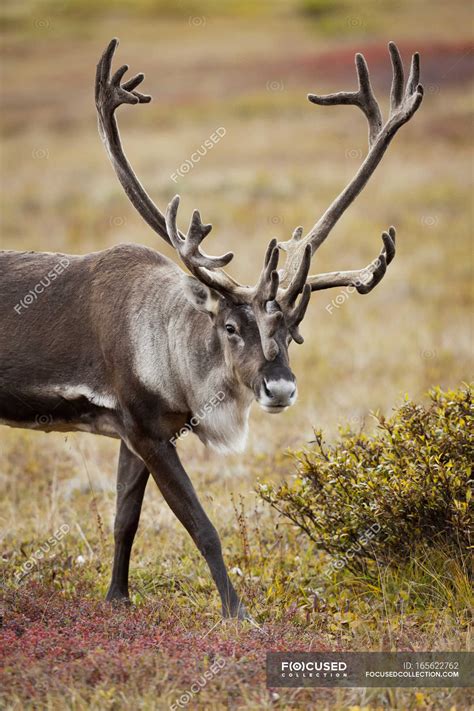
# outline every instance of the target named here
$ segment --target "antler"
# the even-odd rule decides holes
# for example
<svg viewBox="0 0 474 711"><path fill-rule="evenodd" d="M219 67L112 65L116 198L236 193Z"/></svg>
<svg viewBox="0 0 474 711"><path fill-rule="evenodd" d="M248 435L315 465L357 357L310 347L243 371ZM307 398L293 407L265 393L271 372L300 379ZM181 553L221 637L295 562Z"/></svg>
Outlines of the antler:
<svg viewBox="0 0 474 711"><path fill-rule="evenodd" d="M265 358L272 361L279 352L279 347L274 337L283 319L283 314L276 300L279 286L279 276L277 271L279 256L279 252L276 239L272 239L268 246L264 261L264 265L254 291L252 298L253 310L259 327Z"/></svg>
<svg viewBox="0 0 474 711"><path fill-rule="evenodd" d="M114 37L104 52L97 66L95 90L95 98L98 115L99 132L115 171L128 197L141 216L162 238L176 249L183 262L200 280L221 291L245 293L250 288L241 285L219 268L227 264L234 255L229 253L219 258L206 255L200 251L199 245L211 229L212 225L203 225L198 211L194 212L190 227L186 236L176 228L176 215L180 197L175 197L168 207L165 217L151 199L141 184L129 163L123 150L115 114L116 109L123 104L149 103L152 97L140 93L135 88L144 80L144 74L140 73L121 84L124 75L128 69L128 65L123 65L111 76L111 67L114 54L119 42Z"/></svg>
<svg viewBox="0 0 474 711"><path fill-rule="evenodd" d="M299 267L288 286L282 292L278 297L279 302L283 310L285 311L290 333L296 343L301 344L305 341L299 331L298 327L304 317L310 299L311 291L311 286L307 284L308 274L311 262L311 249L310 245L306 245ZM297 304L298 296L302 294L300 301Z"/></svg>
<svg viewBox="0 0 474 711"><path fill-rule="evenodd" d="M390 116L383 127L380 109L372 91L367 66L361 53L355 56L360 88L355 92L342 92L324 96L308 95L311 102L323 105L349 104L359 106L366 116L369 126L369 153L353 179L304 238L302 228L296 228L290 241L277 244L274 239L268 247L263 268L256 287L241 285L222 269L234 258L231 252L218 257L207 255L201 249L201 244L213 226L202 224L199 211L194 211L186 236L177 227L178 195L171 201L164 216L150 198L134 173L122 149L115 111L122 104L148 103L152 98L135 90L145 77L141 73L120 84L129 66L123 65L110 77L111 65L118 40L112 39L97 66L95 94L100 134L120 182L133 205L149 225L176 250L185 265L201 281L219 292L252 304L259 326L265 357L271 360L277 356L278 346L274 337L284 315L290 333L297 343L303 342L298 327L305 314L311 291L335 286L354 285L360 293L367 293L380 281L395 253L395 231L393 227L382 234L383 247L378 257L364 269L308 276L311 259L339 218L363 188L374 171L397 130L410 119L421 103L424 91L419 83L419 58L417 53L412 58L410 74L405 91L402 62L396 45L389 43L393 69ZM279 248L287 253L285 268L278 273Z"/></svg>
<svg viewBox="0 0 474 711"><path fill-rule="evenodd" d="M114 37L104 52L97 66L95 89L95 99L98 115L99 132L118 178L131 202L144 219L163 239L174 247L187 267L203 281L216 289L231 291L246 289L221 270L216 271L218 267L225 265L232 259L233 254L229 253L220 258L209 257L200 252L199 245L211 229L211 225L202 225L198 211L194 213L188 234L186 238L176 227L176 214L179 202L178 196L169 204L166 218L151 199L141 184L129 163L123 150L115 114L116 109L123 104L149 103L152 97L140 93L135 88L144 80L144 74L140 73L121 84L124 75L128 69L128 65L123 65L111 76L111 67L114 54L119 42Z"/></svg>
<svg viewBox="0 0 474 711"><path fill-rule="evenodd" d="M144 74L139 73L121 85L124 74L128 69L128 65L123 65L110 77L112 60L118 44L118 39L112 39L102 56L97 66L95 89L95 99L98 116L99 132L118 178L131 202L143 218L166 242L171 243L166 229L165 218L144 189L130 165L122 148L119 132L115 116L116 109L123 104L150 103L151 97L136 91L136 87L144 80Z"/></svg>
<svg viewBox="0 0 474 711"><path fill-rule="evenodd" d="M286 252L286 261L284 269L280 275L281 287L288 287L297 272L302 261L307 246L310 246L312 256L326 238L340 217L361 191L375 170L398 129L411 118L420 105L423 97L423 89L419 83L419 56L416 52L412 58L409 78L405 90L403 66L399 52L395 44L390 41L389 48L393 71L390 102L390 113L387 121L383 127L380 109L371 87L367 65L362 54L357 54L355 59L359 83L358 91L352 92L342 92L321 96L310 94L307 99L319 105L356 105L366 114L369 128L369 151L358 172L305 237L302 228L297 228L289 241L279 243L279 248ZM315 290L337 286L354 285L360 293L367 293L380 281L395 253L395 231L393 227L382 234L384 246L377 259L370 263L365 269L342 272L327 273L308 277L307 283Z"/></svg>
<svg viewBox="0 0 474 711"><path fill-rule="evenodd" d="M241 290L245 294L249 288L242 285L237 282L221 268L229 263L233 258L233 253L229 252L219 257L210 256L201 251L200 246L202 241L212 230L212 224L203 224L198 210L194 210L186 236L177 229L177 214L180 198L177 194L168 205L165 218L166 226L171 243L177 252L181 260L198 279L212 288L223 291L236 293Z"/></svg>

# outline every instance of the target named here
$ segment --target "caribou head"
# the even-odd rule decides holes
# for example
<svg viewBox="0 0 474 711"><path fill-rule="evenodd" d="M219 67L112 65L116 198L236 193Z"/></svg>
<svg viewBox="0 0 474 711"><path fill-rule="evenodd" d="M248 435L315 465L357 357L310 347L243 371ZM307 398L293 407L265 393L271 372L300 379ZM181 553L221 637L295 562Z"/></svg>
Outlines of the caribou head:
<svg viewBox="0 0 474 711"><path fill-rule="evenodd" d="M176 196L168 206L165 217L168 234L172 243L183 263L193 275L183 280L186 296L195 308L208 314L219 337L225 361L229 364L237 379L253 392L256 400L266 412L279 413L295 402L297 391L295 378L289 367L288 348L292 339L302 342L298 329L309 301L310 287L305 284L309 263L309 249L304 261L292 280L289 289L280 290L278 267L279 250L275 239L270 242L258 282L252 287L240 285L221 269L231 261L233 254L229 253L219 257L209 256L201 251L200 245L212 226L203 224L198 211L194 211L190 225L184 237L175 225L180 197Z"/></svg>

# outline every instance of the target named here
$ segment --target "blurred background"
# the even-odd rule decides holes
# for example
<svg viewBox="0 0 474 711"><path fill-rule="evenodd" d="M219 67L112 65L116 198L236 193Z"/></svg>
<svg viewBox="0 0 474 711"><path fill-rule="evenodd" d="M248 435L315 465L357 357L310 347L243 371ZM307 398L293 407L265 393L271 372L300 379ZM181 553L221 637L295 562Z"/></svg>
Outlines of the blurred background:
<svg viewBox="0 0 474 711"><path fill-rule="evenodd" d="M173 257L171 250L144 223L126 199L97 135L93 90L96 61L113 35L121 38L115 61L147 74L143 90L154 97L150 105L121 108L119 118L124 147L139 177L162 210L177 191L182 195L181 216L184 228L195 206L215 228L205 244L210 253L236 252L232 273L241 281L255 281L269 238L288 239L297 224L308 230L358 169L366 150L366 120L355 107L316 107L307 101L306 94L356 88L353 54L362 50L368 61L374 88L386 116L391 76L387 41L396 40L407 66L412 52L420 51L425 100L412 121L401 129L367 187L341 220L314 260L314 271L361 268L379 253L382 231L392 224L397 228L398 253L381 284L367 297L337 289L315 293L302 328L306 344L291 347L292 364L299 381L300 402L285 414L274 417L252 410L250 446L245 457L221 457L205 450L194 437L183 442L183 458L199 484L230 474L232 486L249 492L260 469L258 457L305 444L318 426L332 436L341 422L357 429L371 426L370 411L389 412L407 394L419 400L430 385L454 386L472 377L472 159L470 141L472 98L472 7L462 0L443 1L275 0L180 1L4 0L2 17L1 230L2 248L84 253L127 241L147 244ZM19 461L39 472L42 454L47 471L52 451L57 463L70 453L63 474L71 490L71 469L84 484L86 474L78 446L87 452L93 485L113 491L117 443L88 435L48 435L2 429L3 472L18 468ZM186 172L179 167L220 127L226 130L220 141ZM21 526L12 507L5 516Z"/></svg>

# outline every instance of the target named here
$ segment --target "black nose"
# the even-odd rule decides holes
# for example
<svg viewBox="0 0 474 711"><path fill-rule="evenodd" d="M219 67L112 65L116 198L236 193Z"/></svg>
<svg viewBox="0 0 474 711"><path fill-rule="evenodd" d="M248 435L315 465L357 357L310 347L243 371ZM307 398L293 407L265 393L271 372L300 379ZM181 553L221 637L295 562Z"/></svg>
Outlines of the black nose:
<svg viewBox="0 0 474 711"><path fill-rule="evenodd" d="M270 399L275 401L275 404L285 404L295 396L296 392L296 386L294 381L283 379L271 380L263 379L263 387L265 395Z"/></svg>

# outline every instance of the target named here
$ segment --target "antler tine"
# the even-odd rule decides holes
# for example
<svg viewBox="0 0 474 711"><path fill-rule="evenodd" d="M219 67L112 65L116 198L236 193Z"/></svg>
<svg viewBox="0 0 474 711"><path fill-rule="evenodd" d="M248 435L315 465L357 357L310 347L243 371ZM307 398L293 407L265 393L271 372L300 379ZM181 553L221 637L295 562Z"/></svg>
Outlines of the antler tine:
<svg viewBox="0 0 474 711"><path fill-rule="evenodd" d="M170 238L172 245L177 251L181 251L181 246L185 239L179 232L177 226L177 211L180 199L177 194L170 202L167 207L165 216L167 232Z"/></svg>
<svg viewBox="0 0 474 711"><path fill-rule="evenodd" d="M279 258L279 252L276 239L272 239L267 248L264 260L264 264L258 281L253 291L252 302L255 316L258 324L263 352L267 360L272 360L279 354L279 347L274 337L284 317L277 300L279 285L279 275L277 270Z"/></svg>
<svg viewBox="0 0 474 711"><path fill-rule="evenodd" d="M373 145L382 127L382 117L379 105L372 90L368 68L365 58L360 52L356 56L356 65L359 83L359 89L358 96L360 100L359 106L365 114L369 125L369 149Z"/></svg>
<svg viewBox="0 0 474 711"><path fill-rule="evenodd" d="M311 261L311 245L306 245L303 258L298 269L287 289L282 290L282 294L278 299L282 309L285 313L290 334L296 343L301 344L305 341L298 328L305 315L309 302L312 289L307 280ZM302 295L298 303L298 294Z"/></svg>
<svg viewBox="0 0 474 711"><path fill-rule="evenodd" d="M212 228L211 224L203 224L198 210L194 210L190 224L186 236L181 235L177 227L177 214L180 198L177 194L168 205L165 216L167 230L173 246L175 248L182 260L193 273L198 273L201 277L201 269L212 270L220 268L228 264L234 256L231 251L219 257L210 256L201 251L200 245L204 238L208 235Z"/></svg>
<svg viewBox="0 0 474 711"><path fill-rule="evenodd" d="M291 239L286 241L278 243L278 248L282 251L287 252L296 242L300 241L303 237L303 227L299 226L294 229Z"/></svg>
<svg viewBox="0 0 474 711"><path fill-rule="evenodd" d="M414 93L419 83L420 68L419 59L419 53L417 52L412 55L409 78L408 79L406 90L407 95L410 95Z"/></svg>
<svg viewBox="0 0 474 711"><path fill-rule="evenodd" d="M307 282L313 291L336 287L348 286L356 288L359 294L367 294L380 282L386 271L387 266L393 259L395 255L395 248L396 232L393 226L388 231L382 234L382 238L384 245L378 257L363 269L347 271L339 271L310 276Z"/></svg>
<svg viewBox="0 0 474 711"><path fill-rule="evenodd" d="M286 308L293 306L299 294L303 292L308 276L309 270L311 263L311 245L306 245L303 257L298 269L288 287L284 289L280 298L279 299L279 303Z"/></svg>
<svg viewBox="0 0 474 711"><path fill-rule="evenodd" d="M279 285L279 276L277 270L279 258L279 251L277 245L277 241L274 237L270 242L267 248L264 260L264 264L259 279L255 288L255 297L262 302L272 301L276 299Z"/></svg>
<svg viewBox="0 0 474 711"><path fill-rule="evenodd" d="M309 283L306 283L303 288L302 295L299 301L287 315L287 321L290 334L296 343L301 344L305 341L299 330L299 326L305 315L310 299L312 289Z"/></svg>
<svg viewBox="0 0 474 711"><path fill-rule="evenodd" d="M393 41L388 44L391 59L393 72L390 96L390 100L391 114L393 114L399 107L403 97L404 81L404 72L401 57L397 47Z"/></svg>
<svg viewBox="0 0 474 711"><path fill-rule="evenodd" d="M381 111L372 89L367 64L364 57L360 52L355 55L355 61L358 78L359 88L357 92L340 92L327 95L322 95L308 94L309 101L318 105L354 105L359 107L365 114L369 125L369 148L372 146L382 126L382 118Z"/></svg>

